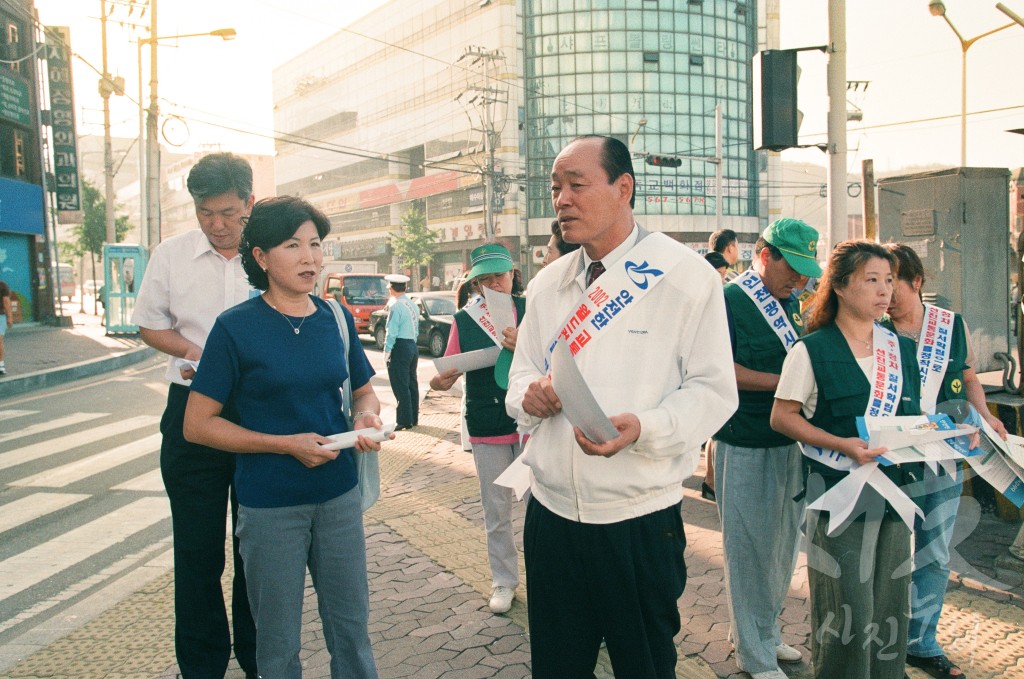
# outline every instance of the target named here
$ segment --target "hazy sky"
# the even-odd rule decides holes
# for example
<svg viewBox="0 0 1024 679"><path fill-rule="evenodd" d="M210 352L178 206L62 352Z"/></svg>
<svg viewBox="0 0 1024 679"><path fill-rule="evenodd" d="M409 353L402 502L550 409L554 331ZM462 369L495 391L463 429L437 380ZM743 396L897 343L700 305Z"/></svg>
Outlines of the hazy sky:
<svg viewBox="0 0 1024 679"><path fill-rule="evenodd" d="M239 33L233 42L207 37L165 42L159 54L159 91L162 110L189 118L189 135L183 151L216 144L235 151L272 153L271 69L384 2L375 0L162 0L158 4L159 34L163 36L232 27ZM849 99L864 111L863 122L849 124L849 169L856 172L863 158L873 158L879 171L919 164L960 165L960 44L943 19L930 16L927 0L847 0L848 80L871 81L866 91L851 93ZM968 53L968 164L974 166L1018 167L1024 165L1024 137L1005 133L1005 129L1024 128L1024 94L1014 86L1024 57L1024 27L1014 26L974 43ZM136 31L117 22L139 20L117 5L109 29L109 71L126 79L129 97L112 100L114 135L134 138L138 132L136 100L138 96ZM36 0L43 23L72 26L73 49L97 68L101 67L99 0ZM826 0L781 0L783 48L826 44L828 34ZM824 142L826 102L812 98L815 89L825 94L825 57L816 51L801 55L801 108L805 114L800 140L809 143ZM1010 22L989 0L946 0L948 15L967 39ZM102 101L96 93L97 74L78 58L74 64L80 133L102 135ZM814 149L784 152L784 159L826 163L825 155ZM1004 0L1016 12L1024 16L1024 0ZM201 121L258 133L263 136L240 134Z"/></svg>

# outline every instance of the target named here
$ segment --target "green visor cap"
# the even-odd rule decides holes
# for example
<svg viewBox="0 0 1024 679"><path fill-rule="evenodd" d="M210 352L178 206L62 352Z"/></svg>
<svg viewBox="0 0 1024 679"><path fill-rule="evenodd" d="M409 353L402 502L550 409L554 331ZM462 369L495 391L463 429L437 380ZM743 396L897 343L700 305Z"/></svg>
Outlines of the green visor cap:
<svg viewBox="0 0 1024 679"><path fill-rule="evenodd" d="M467 280L471 280L481 275L503 273L513 270L514 266L510 253L506 248L499 244L489 242L474 249L471 254L471 269L467 276Z"/></svg>
<svg viewBox="0 0 1024 679"><path fill-rule="evenodd" d="M822 270L817 261L817 246L819 235L815 229L801 220L790 218L783 218L772 223L764 230L762 237L770 244L780 250L784 258L793 270L802 275L811 278L821 277Z"/></svg>

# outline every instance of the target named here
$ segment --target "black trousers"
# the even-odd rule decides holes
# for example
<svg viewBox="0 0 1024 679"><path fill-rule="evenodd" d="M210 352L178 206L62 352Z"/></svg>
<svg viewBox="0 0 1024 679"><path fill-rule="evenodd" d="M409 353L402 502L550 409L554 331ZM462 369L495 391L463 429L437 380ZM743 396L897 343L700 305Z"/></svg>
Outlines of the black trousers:
<svg viewBox="0 0 1024 679"><path fill-rule="evenodd" d="M397 426L410 426L418 424L419 397L417 376L418 356L418 349L414 340L404 339L398 339L393 346L388 364L388 374L391 387L397 401L396 422Z"/></svg>
<svg viewBox="0 0 1024 679"><path fill-rule="evenodd" d="M685 587L686 571L684 560L685 540L679 504L650 514L612 524L585 524L560 518L531 497L528 505L524 533L533 678L538 679L592 679L602 637L606 643L615 676L630 679L674 679L677 654L673 638L681 628L677 602Z"/></svg>
<svg viewBox="0 0 1024 679"><path fill-rule="evenodd" d="M238 504L233 485L234 455L185 441L182 431L184 414L189 392L187 387L171 383L166 408L161 421L161 471L172 512L175 588L175 648L182 679L223 679L231 653L231 639L221 582L225 564L225 519L230 500L233 529L237 521ZM232 586L232 614L235 656L243 670L256 675L256 627L250 610L237 538L232 537L234 564L234 578Z"/></svg>

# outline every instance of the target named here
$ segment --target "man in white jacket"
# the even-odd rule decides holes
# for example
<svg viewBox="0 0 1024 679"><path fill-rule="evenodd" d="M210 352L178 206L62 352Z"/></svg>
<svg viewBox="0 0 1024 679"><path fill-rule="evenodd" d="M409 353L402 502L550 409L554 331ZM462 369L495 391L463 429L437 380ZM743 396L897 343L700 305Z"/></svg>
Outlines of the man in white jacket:
<svg viewBox="0 0 1024 679"><path fill-rule="evenodd" d="M700 447L736 410L737 397L723 296L718 274L694 252L667 237L640 229L633 220L634 176L628 149L615 138L582 137L569 144L556 158L551 175L552 200L565 240L582 244L582 248L544 268L533 282L510 373L506 408L531 435L522 458L531 471L531 490L524 535L528 586L533 676L537 679L592 676L601 640L605 639L616 676L644 679L675 676L676 652L672 639L681 627L677 603L686 580L680 482L694 471ZM603 444L589 439L562 414L562 402L575 394L556 394L548 370L551 347L564 340L592 393L619 433Z"/></svg>

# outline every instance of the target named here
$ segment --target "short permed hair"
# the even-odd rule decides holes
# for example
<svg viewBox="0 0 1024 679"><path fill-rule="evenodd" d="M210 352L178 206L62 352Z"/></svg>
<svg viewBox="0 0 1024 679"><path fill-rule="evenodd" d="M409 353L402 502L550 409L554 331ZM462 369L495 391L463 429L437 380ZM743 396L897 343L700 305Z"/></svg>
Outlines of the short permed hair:
<svg viewBox="0 0 1024 679"><path fill-rule="evenodd" d="M227 193L235 193L242 201L248 201L253 191L253 174L251 166L243 157L227 152L205 155L190 170L187 181L187 188L193 199L197 202Z"/></svg>
<svg viewBox="0 0 1024 679"><path fill-rule="evenodd" d="M330 232L330 221L324 214L307 201L293 196L281 196L264 199L255 204L242 232L239 249L242 265L250 283L256 289L267 290L269 286L268 274L260 267L253 253L254 248L259 248L265 252L291 238L305 222L312 221L321 240Z"/></svg>

